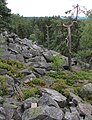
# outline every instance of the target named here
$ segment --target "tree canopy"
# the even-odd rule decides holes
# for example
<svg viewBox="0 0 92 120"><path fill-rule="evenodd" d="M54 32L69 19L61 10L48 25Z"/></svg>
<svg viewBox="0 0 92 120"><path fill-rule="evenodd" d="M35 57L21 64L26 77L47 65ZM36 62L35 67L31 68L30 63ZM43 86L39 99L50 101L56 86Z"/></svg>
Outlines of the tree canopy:
<svg viewBox="0 0 92 120"><path fill-rule="evenodd" d="M10 19L11 11L7 6L6 0L0 0L0 28L9 28Z"/></svg>

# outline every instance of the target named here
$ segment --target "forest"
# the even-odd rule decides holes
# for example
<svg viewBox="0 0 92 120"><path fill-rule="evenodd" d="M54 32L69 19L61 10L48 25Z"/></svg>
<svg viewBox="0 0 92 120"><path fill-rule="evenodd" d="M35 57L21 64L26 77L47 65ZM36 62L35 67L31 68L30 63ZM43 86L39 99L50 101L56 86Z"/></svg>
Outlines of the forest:
<svg viewBox="0 0 92 120"><path fill-rule="evenodd" d="M71 18L63 19L63 18L59 16L47 17L25 17L21 16L18 14L11 14L11 10L6 6L7 4L8 3L4 0L1 0L0 3L0 16L1 14L0 21L0 29L1 31L6 30L10 31L8 32L13 32L17 34L20 38L26 38L30 39L34 41L38 44L42 45L47 48L53 50L57 51L66 56L67 56L67 41L66 39L68 32L67 28L64 27L63 24L69 21L73 21L75 19ZM91 65L92 59L92 38L91 34L92 28L92 23L90 19L84 20L80 20L78 19L76 24L75 22L71 28L71 43L72 49L71 47L72 54L71 52L72 57L76 57L81 60L90 64L90 67L92 67ZM92 13L90 11L88 15L87 13L87 17L90 18L92 17Z"/></svg>

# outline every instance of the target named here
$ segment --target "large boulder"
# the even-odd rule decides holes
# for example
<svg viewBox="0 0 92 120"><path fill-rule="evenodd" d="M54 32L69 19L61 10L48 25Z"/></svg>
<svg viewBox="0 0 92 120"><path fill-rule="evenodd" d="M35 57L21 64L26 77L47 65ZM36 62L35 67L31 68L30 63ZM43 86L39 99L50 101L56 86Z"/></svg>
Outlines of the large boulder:
<svg viewBox="0 0 92 120"><path fill-rule="evenodd" d="M38 103L38 106L45 106L43 105L53 106L57 108L59 108L59 107L58 103L49 96L50 95L44 94L40 99Z"/></svg>
<svg viewBox="0 0 92 120"><path fill-rule="evenodd" d="M90 99L91 101L92 97L92 83L87 83L89 84L85 84L81 89L80 92L80 96L86 99Z"/></svg>
<svg viewBox="0 0 92 120"><path fill-rule="evenodd" d="M23 113L22 120L62 120L62 119L64 115L62 110L58 108L46 106L42 107L41 106L34 108L30 108L24 111L26 112Z"/></svg>
<svg viewBox="0 0 92 120"><path fill-rule="evenodd" d="M64 107L66 104L66 97L61 94L55 90L47 88L42 88L41 91L42 94L47 94L54 100L58 103L60 107Z"/></svg>

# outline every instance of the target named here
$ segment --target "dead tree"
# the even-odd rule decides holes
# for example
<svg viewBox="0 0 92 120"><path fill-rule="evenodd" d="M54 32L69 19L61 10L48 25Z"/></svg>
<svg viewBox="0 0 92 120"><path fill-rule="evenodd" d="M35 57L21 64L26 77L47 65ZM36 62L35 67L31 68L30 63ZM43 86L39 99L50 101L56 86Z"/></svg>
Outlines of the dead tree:
<svg viewBox="0 0 92 120"><path fill-rule="evenodd" d="M69 70L73 69L72 68L71 61L71 26L73 26L73 22L67 24L63 23L64 28L65 27L67 27L68 31L68 35L67 42L69 55L68 56L68 62Z"/></svg>
<svg viewBox="0 0 92 120"><path fill-rule="evenodd" d="M73 6L73 9L66 12L64 13L68 14L66 13L71 13L71 19L73 14L74 15L75 10L76 11L76 15L75 19L70 22L64 23L63 24L64 27L67 27L68 31L68 36L66 37L68 49L69 54L68 52L68 60L69 70L73 69L72 68L71 61L71 51L72 53L71 48L72 48L71 45L71 27L72 27L74 22L78 23L77 22L78 16L81 12L85 14L86 14L86 10L87 11L85 7L84 6L82 10L78 4L75 6ZM83 9L84 9L84 10L83 11Z"/></svg>

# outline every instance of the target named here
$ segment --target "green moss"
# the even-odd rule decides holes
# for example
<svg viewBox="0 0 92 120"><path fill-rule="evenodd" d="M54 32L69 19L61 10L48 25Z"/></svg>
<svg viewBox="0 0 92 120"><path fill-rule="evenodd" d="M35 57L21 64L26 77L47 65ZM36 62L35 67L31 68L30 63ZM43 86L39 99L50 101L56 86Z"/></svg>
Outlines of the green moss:
<svg viewBox="0 0 92 120"><path fill-rule="evenodd" d="M7 78L4 76L0 76L0 84L1 82L0 95L2 96L8 94L8 90L6 89L8 89L6 83Z"/></svg>
<svg viewBox="0 0 92 120"><path fill-rule="evenodd" d="M65 90L64 89L68 87L65 82L66 81L62 79L58 79L52 84L51 88L55 89L56 90L61 93Z"/></svg>
<svg viewBox="0 0 92 120"><path fill-rule="evenodd" d="M33 83L31 84L40 85L44 85L44 80L41 78L34 78L31 82Z"/></svg>
<svg viewBox="0 0 92 120"><path fill-rule="evenodd" d="M19 77L23 77L23 74L19 71L25 68L26 66L22 63L16 60L8 60L1 58L0 59L0 68L5 69L7 69L8 72L6 73L11 76L17 75L15 76Z"/></svg>
<svg viewBox="0 0 92 120"><path fill-rule="evenodd" d="M87 80L92 82L92 71L87 71L73 72L75 71L71 72L66 72L60 71L62 72L50 72L49 71L48 76L52 77L56 79L59 78L57 79L61 79L61 78L65 80L67 85L72 86L74 86L77 82L79 80Z"/></svg>
<svg viewBox="0 0 92 120"><path fill-rule="evenodd" d="M33 87L35 88L30 88L32 89L28 88L23 90L24 98L25 99L29 98L30 97L35 97L39 95L39 91L40 92L38 87Z"/></svg>

